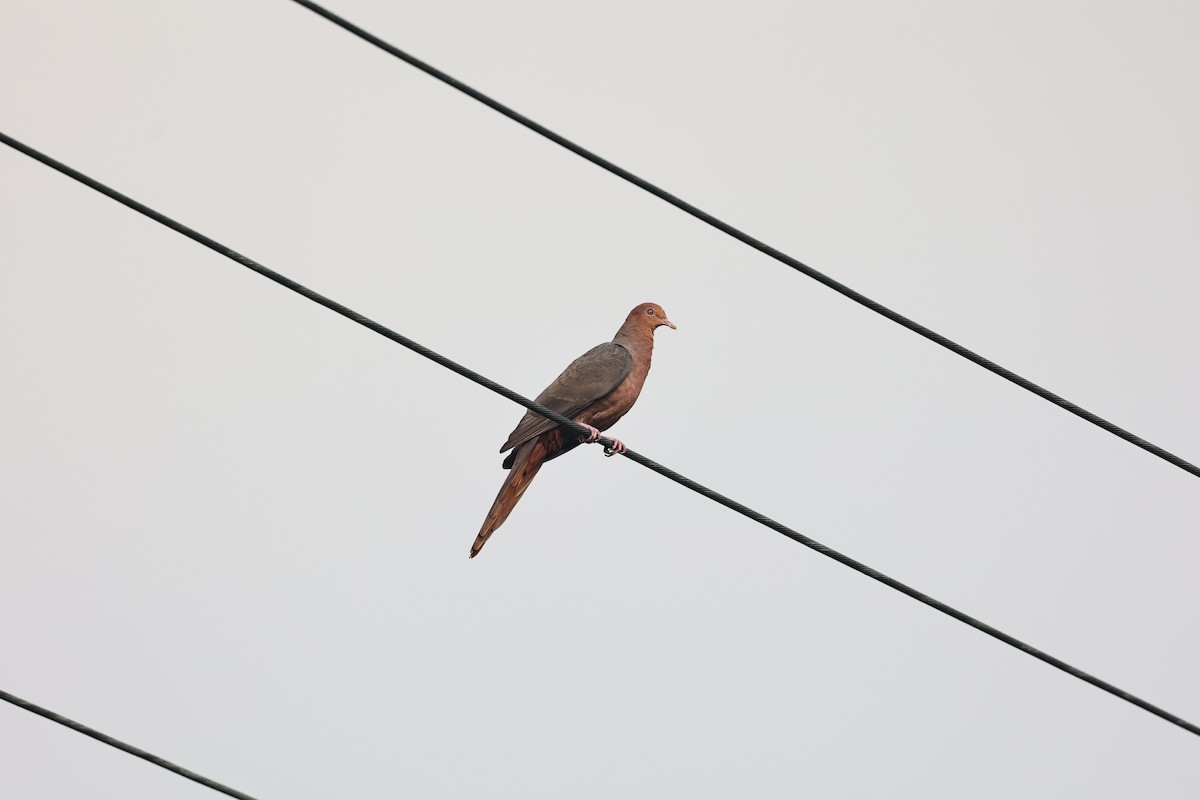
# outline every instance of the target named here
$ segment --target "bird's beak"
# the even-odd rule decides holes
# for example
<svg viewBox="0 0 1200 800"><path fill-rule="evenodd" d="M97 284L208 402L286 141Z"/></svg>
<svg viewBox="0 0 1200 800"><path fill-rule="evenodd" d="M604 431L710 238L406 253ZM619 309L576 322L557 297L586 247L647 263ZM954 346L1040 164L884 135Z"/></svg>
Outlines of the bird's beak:
<svg viewBox="0 0 1200 800"><path fill-rule="evenodd" d="M676 324L668 319L664 319L662 324L666 325L673 330L676 330L677 328Z"/></svg>

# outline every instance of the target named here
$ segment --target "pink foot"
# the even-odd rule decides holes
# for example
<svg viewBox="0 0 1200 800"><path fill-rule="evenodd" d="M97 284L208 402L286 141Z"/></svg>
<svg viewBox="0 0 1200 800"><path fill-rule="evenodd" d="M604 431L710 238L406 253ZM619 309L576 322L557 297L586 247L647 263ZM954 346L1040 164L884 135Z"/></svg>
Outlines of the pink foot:
<svg viewBox="0 0 1200 800"><path fill-rule="evenodd" d="M605 447L604 454L606 457L610 457L616 454L624 454L628 448L621 440L613 438L611 447Z"/></svg>
<svg viewBox="0 0 1200 800"><path fill-rule="evenodd" d="M595 443L601 435L601 431L597 428L585 423L579 423L589 430L589 435L581 440L585 443Z"/></svg>

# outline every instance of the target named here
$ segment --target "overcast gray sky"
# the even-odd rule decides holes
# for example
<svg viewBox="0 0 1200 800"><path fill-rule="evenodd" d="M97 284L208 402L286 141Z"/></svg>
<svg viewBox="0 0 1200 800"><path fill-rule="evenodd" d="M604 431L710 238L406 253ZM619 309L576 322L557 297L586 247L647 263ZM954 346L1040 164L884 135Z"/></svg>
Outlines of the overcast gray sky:
<svg viewBox="0 0 1200 800"><path fill-rule="evenodd" d="M465 555L503 476L497 449L523 410L3 147L0 151L0 528L0 686L264 799L337 797L1192 798L1200 795L1200 740L595 447L551 463L478 560ZM1200 719L1199 481L927 342L567 153L285 0L1 1L0 129L531 397L582 351L610 337L636 302L661 302L680 329L662 332L640 404L612 431L636 449L1033 644L1194 721ZM598 152L883 302L1189 459L1200 459L1196 357L1200 243L1200 7L1193 3L402 2L329 0L333 9ZM0 794L7 798L208 798L212 792L8 705L0 708Z"/></svg>

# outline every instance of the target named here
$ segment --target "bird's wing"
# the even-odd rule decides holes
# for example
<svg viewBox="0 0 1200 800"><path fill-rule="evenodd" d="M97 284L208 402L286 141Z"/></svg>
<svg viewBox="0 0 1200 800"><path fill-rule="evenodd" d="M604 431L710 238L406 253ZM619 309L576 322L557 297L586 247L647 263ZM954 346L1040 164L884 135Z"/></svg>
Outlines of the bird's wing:
<svg viewBox="0 0 1200 800"><path fill-rule="evenodd" d="M614 390L631 371L633 359L629 351L619 344L609 342L593 348L573 362L536 398L536 402L569 418L573 417ZM556 423L532 411L528 411L510 435L500 452L504 452L556 427Z"/></svg>

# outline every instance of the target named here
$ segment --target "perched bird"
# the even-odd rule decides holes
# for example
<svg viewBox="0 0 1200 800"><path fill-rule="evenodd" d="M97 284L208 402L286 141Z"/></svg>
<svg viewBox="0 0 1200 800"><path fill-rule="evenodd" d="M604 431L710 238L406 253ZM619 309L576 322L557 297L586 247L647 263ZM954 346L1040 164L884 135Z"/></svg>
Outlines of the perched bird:
<svg viewBox="0 0 1200 800"><path fill-rule="evenodd" d="M658 304L643 303L631 311L611 342L596 346L577 359L536 398L536 402L590 429L590 437L580 437L533 411L528 411L510 435L500 452L513 449L502 465L509 472L470 550L471 559L477 555L493 532L503 524L543 464L585 442L593 442L632 408L640 393L650 368L655 330L660 326L677 327ZM614 438L614 452L625 452L627 446Z"/></svg>

